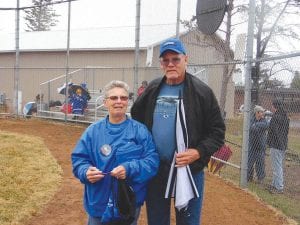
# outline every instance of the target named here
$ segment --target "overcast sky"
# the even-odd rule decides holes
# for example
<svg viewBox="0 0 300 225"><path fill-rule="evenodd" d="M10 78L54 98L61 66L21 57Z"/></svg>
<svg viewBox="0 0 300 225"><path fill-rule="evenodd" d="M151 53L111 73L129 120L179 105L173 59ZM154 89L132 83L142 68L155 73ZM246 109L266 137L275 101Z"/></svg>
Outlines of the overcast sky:
<svg viewBox="0 0 300 225"><path fill-rule="evenodd" d="M72 10L71 17L71 29L96 27L117 26L134 26L136 18L136 0L79 0L72 2L71 6ZM141 25L158 24L165 24L172 23L176 24L177 6L177 0L141 0ZM6 21L0 23L0 32L14 32L15 16L15 11L0 11L0 21ZM197 0L181 0L181 19L191 19L194 14L195 16L196 8L196 4ZM64 4L54 5L53 9L62 16L58 18L60 21L54 29L66 29L67 23L68 3L62 3ZM0 8L7 7L16 7L16 0L0 0ZM31 0L20 0L20 6L27 6L31 5ZM24 29L24 20L21 18L21 29ZM24 15L21 12L21 17Z"/></svg>
<svg viewBox="0 0 300 225"><path fill-rule="evenodd" d="M71 29L88 29L100 27L131 26L135 26L136 14L136 0L78 0L71 3L72 10L71 15ZM174 24L174 33L176 29L177 0L141 0L141 25ZM4 33L13 33L15 30L15 10L8 11L0 10L0 35ZM67 28L68 3L54 5L53 8L57 14L61 15L59 18L59 23L51 30L66 30ZM196 13L196 8L197 0L181 0L181 19L188 20L192 18ZM0 0L0 8L9 7L16 7L17 0ZM282 43L285 52L297 50L299 51L299 41L291 47L286 41ZM21 10L20 19L20 32L24 31L24 14ZM32 5L32 0L20 0L20 7ZM245 24L243 29L235 34L237 34L247 30L247 24ZM234 40L232 44L234 46Z"/></svg>
<svg viewBox="0 0 300 225"><path fill-rule="evenodd" d="M136 16L136 0L79 0L72 2L71 23L71 29L86 29L98 27L125 26L135 26ZM176 30L177 0L141 0L141 25L174 24L174 30ZM13 33L15 30L15 11L0 10L0 33ZM58 17L59 23L51 29L66 30L67 28L68 3L54 5L53 8L60 17ZM181 19L188 20L192 18L196 13L196 8L197 0L181 0ZM9 7L16 7L17 0L0 0L0 8ZM242 33L247 31L247 24L243 24L239 29L235 28L235 35ZM20 17L20 32L24 31L25 27L24 22L24 14L21 10ZM32 0L20 0L20 7L32 5ZM286 46L286 42L284 42L285 50L290 46ZM300 16L292 21L292 22L299 20ZM294 46L290 49L293 50Z"/></svg>

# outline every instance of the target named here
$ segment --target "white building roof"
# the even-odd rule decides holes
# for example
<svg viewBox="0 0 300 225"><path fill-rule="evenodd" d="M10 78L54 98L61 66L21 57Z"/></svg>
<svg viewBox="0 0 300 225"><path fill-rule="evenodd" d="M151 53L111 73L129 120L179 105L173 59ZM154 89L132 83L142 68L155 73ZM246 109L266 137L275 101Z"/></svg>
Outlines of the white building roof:
<svg viewBox="0 0 300 225"><path fill-rule="evenodd" d="M135 27L131 26L126 27L107 27L71 30L70 33L70 50L110 50L131 49L135 48ZM22 51L48 51L65 50L67 47L67 30L52 30L54 31L30 32L20 32L19 39L19 49ZM175 25L161 25L157 26L145 26L140 29L140 48L146 48L149 46L156 44L165 39L170 37L175 36ZM6 52L15 51L15 33L0 34L0 52Z"/></svg>

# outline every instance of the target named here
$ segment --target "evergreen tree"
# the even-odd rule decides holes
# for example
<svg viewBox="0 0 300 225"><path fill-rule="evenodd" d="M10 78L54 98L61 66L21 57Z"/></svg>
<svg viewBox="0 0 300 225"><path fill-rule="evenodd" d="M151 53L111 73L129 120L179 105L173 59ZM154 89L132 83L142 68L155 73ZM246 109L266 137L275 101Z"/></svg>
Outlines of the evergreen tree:
<svg viewBox="0 0 300 225"><path fill-rule="evenodd" d="M52 0L32 0L33 5L34 7L24 10L26 15L25 15L24 19L26 20L26 23L25 23L27 27L26 31L47 31L51 29L51 27L56 26L56 25L58 21L56 18L60 15L57 15L53 9L52 5L50 4Z"/></svg>

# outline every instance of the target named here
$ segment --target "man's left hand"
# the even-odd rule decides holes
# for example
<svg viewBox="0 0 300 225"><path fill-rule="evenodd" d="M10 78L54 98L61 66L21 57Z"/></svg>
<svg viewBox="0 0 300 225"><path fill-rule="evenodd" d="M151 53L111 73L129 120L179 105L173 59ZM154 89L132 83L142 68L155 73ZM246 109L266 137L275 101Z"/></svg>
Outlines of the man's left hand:
<svg viewBox="0 0 300 225"><path fill-rule="evenodd" d="M192 163L201 157L198 150L194 149L188 149L184 152L181 152L176 155L176 167L182 167L188 165Z"/></svg>

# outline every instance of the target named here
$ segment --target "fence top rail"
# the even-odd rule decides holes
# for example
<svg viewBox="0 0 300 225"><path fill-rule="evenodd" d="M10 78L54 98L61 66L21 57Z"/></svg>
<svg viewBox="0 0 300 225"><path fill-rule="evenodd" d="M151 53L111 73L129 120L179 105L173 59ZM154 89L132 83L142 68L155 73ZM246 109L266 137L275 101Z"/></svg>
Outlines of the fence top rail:
<svg viewBox="0 0 300 225"><path fill-rule="evenodd" d="M255 59L251 60L252 63L259 62L278 60L286 58L300 57L300 51L274 56L267 57L265 58ZM189 63L188 66L220 66L225 65L240 64L244 64L247 62L244 60L232 60L234 61L223 62L211 63L199 64L193 63ZM69 67L69 69L79 70L88 69L132 69L135 67L116 67L96 66L85 66L83 67ZM13 67L1 67L0 65L0 69L64 69L67 67L17 67L19 68ZM147 67L142 66L144 67L139 67L137 68L143 69L147 69L160 68L158 67ZM62 75L62 77L64 76L66 75Z"/></svg>
<svg viewBox="0 0 300 225"><path fill-rule="evenodd" d="M59 67L61 66L53 67L46 66L44 67L27 67L21 66L17 67L11 66L6 67L4 66L0 66L0 69L7 69L11 70L16 69L21 69L38 70L47 69L51 70L51 69L55 70L56 69L65 70L66 68L66 67ZM115 67L99 66L71 66L73 67L68 67L70 69L87 69L85 70L92 69L130 69L130 70L134 69L134 66ZM155 66L150 67L148 66L140 66L137 68L144 69L154 68L159 69L159 67Z"/></svg>
<svg viewBox="0 0 300 225"><path fill-rule="evenodd" d="M288 58L299 57L300 55L300 51L295 52L286 54L282 54L277 56L272 56L264 58L254 59L253 62L259 62L270 61L283 59Z"/></svg>

